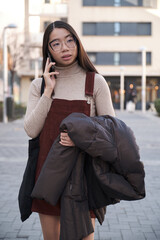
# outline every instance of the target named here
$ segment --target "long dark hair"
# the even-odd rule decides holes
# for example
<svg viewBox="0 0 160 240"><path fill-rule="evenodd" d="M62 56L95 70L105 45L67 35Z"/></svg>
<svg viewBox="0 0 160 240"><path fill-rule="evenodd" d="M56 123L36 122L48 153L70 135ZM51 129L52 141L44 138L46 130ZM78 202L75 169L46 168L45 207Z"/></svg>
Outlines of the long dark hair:
<svg viewBox="0 0 160 240"><path fill-rule="evenodd" d="M94 72L98 73L98 72L90 60L85 50L84 49L82 44L77 34L73 28L68 23L61 21L56 21L50 24L49 24L44 33L43 42L43 50L42 48L43 54L43 70L44 72L46 62L48 55L48 43L50 34L54 29L55 28L63 28L67 30L72 34L76 41L78 49L77 59L79 64L83 69L87 71Z"/></svg>

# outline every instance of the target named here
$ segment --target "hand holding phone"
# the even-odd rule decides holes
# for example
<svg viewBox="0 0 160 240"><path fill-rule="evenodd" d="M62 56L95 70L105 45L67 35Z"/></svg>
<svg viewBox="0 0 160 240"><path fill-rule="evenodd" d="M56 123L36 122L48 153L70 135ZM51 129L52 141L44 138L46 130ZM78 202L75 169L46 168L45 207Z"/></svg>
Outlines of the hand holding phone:
<svg viewBox="0 0 160 240"><path fill-rule="evenodd" d="M49 51L48 52L49 62L53 62L52 57ZM52 65L49 72L55 72L55 68L54 65ZM55 80L57 78L56 74L55 76L54 74Z"/></svg>
<svg viewBox="0 0 160 240"><path fill-rule="evenodd" d="M50 55L49 50L47 54L48 56L47 60L46 62L44 71L43 75L45 82L45 86L44 95L50 98L52 95L53 97L54 92L54 88L56 84L57 74L59 74L59 72L55 71L54 62L54 61L51 54ZM53 64L50 64L50 62L53 62ZM53 73L54 71L55 73L55 74Z"/></svg>

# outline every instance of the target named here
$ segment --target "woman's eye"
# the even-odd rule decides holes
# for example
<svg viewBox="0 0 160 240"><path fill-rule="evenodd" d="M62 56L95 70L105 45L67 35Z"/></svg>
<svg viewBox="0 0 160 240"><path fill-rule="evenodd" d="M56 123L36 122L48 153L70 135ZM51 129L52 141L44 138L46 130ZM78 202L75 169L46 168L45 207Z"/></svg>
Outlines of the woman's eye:
<svg viewBox="0 0 160 240"><path fill-rule="evenodd" d="M53 47L58 46L61 44L57 42L58 43L54 43L53 46Z"/></svg>
<svg viewBox="0 0 160 240"><path fill-rule="evenodd" d="M72 39L68 39L67 42L71 42L75 41L71 38Z"/></svg>

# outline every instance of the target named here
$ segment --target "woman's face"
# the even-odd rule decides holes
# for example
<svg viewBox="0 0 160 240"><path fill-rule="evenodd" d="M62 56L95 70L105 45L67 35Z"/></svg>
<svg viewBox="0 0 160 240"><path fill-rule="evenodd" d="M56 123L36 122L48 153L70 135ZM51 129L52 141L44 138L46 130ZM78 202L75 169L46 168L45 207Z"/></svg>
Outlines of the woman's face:
<svg viewBox="0 0 160 240"><path fill-rule="evenodd" d="M48 46L49 50L53 57L58 67L59 66L66 66L70 65L75 62L75 61L77 57L77 45L71 33L67 30L63 28L55 28L51 33L49 37L49 42Z"/></svg>

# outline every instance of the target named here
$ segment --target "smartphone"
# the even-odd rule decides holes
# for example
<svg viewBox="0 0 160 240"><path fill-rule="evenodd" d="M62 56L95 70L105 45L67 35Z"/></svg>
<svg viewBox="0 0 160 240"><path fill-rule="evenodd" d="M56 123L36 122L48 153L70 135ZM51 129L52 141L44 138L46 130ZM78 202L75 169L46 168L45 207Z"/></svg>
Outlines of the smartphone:
<svg viewBox="0 0 160 240"><path fill-rule="evenodd" d="M53 60L51 55L49 51L48 52L49 62L53 62ZM55 67L52 65L50 69L50 72L54 72L55 71ZM55 74L55 78L58 78L56 76Z"/></svg>

